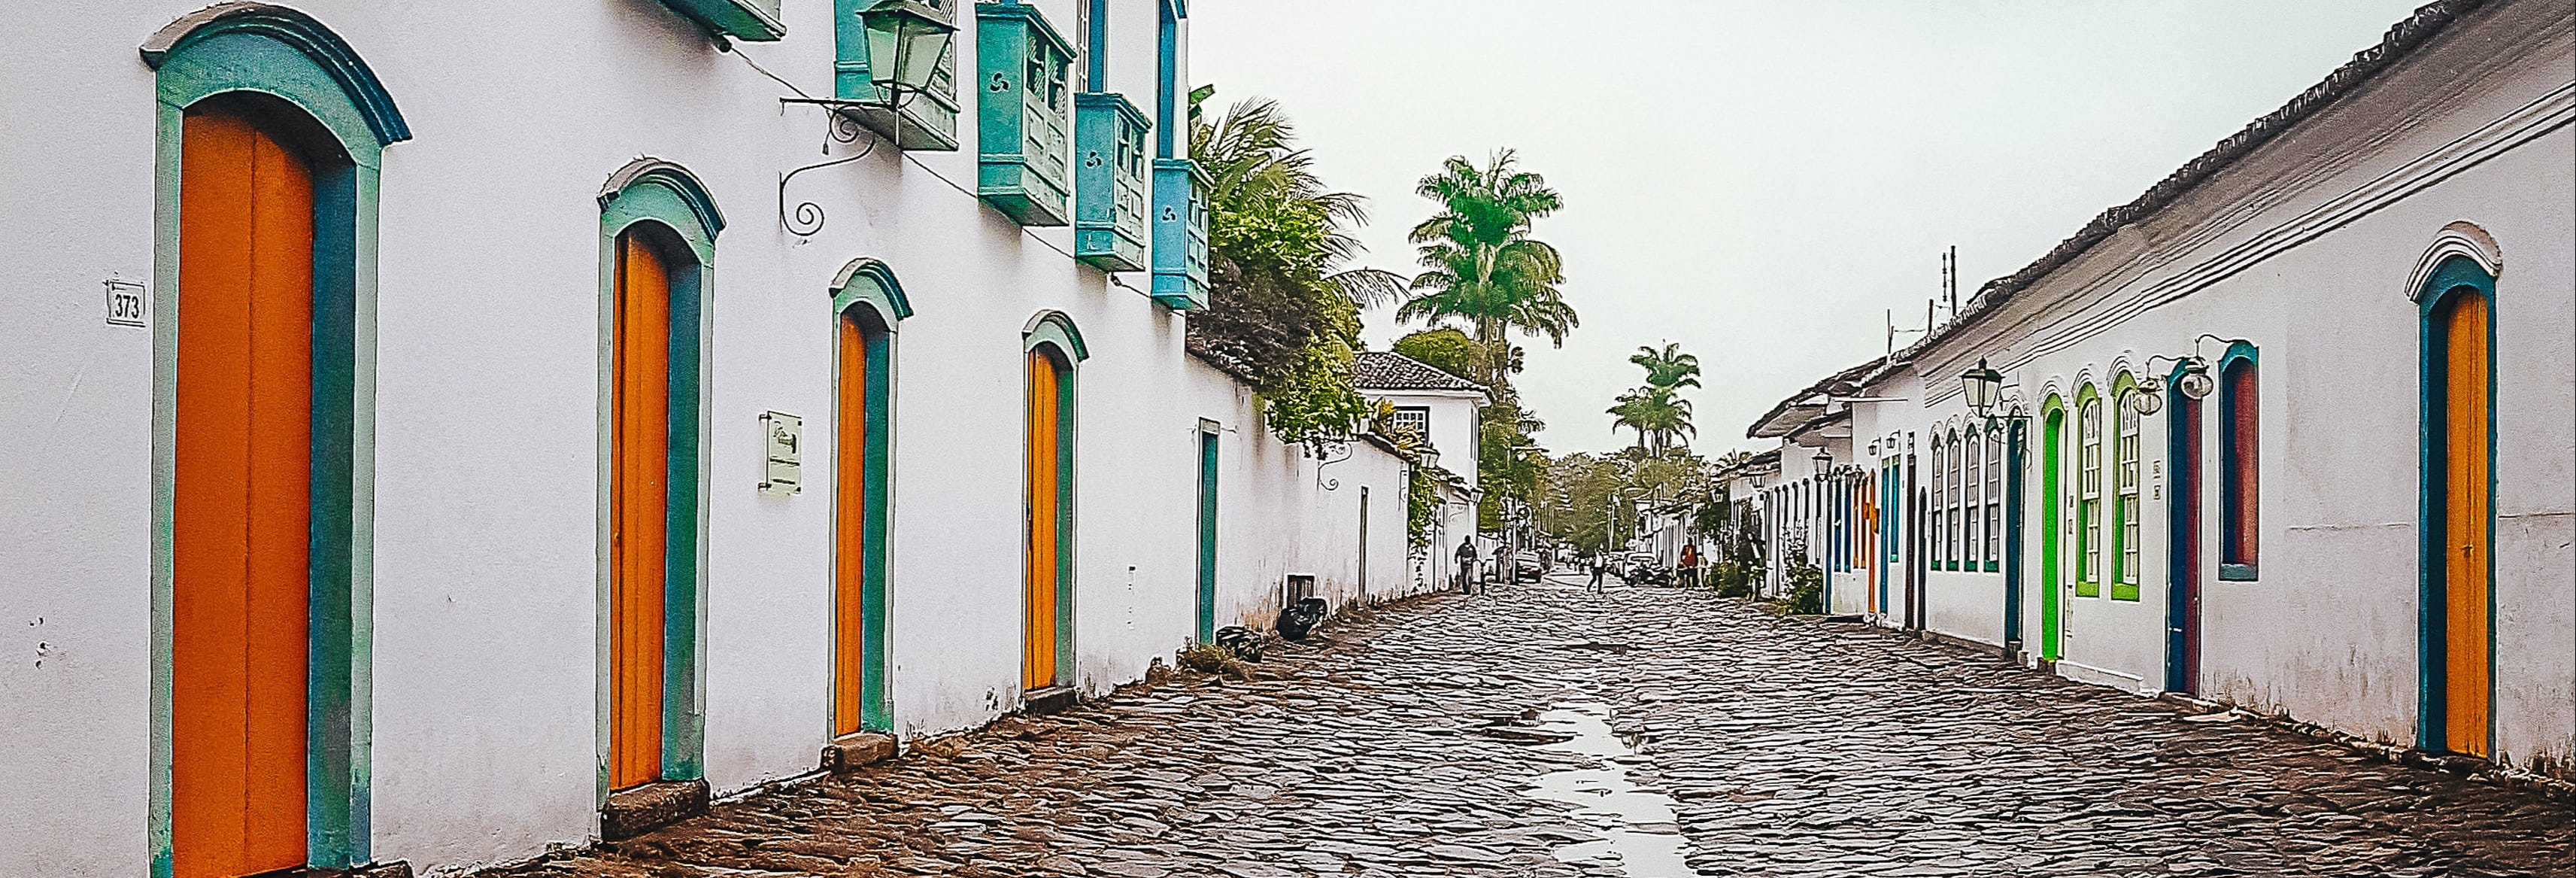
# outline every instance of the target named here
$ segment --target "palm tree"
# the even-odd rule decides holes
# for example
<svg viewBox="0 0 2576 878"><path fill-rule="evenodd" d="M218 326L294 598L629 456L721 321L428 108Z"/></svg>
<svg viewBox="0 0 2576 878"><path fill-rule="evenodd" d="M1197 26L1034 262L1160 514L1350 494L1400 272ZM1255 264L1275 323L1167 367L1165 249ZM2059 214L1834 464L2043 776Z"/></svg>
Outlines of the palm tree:
<svg viewBox="0 0 2576 878"><path fill-rule="evenodd" d="M1695 437L1695 427L1692 421L1692 407L1689 401L1678 397L1672 388L1648 385L1620 395L1606 413L1614 415L1614 429L1628 429L1637 432L1637 448L1651 455L1659 455L1668 449L1687 446L1687 437Z"/></svg>
<svg viewBox="0 0 2576 878"><path fill-rule="evenodd" d="M1311 150L1292 146L1295 127L1273 99L1253 98L1231 105L1217 122L1196 124L1191 143L1192 157L1213 180L1210 195L1212 213L1256 214L1293 219L1302 213L1324 219L1315 245L1321 252L1317 267L1325 272L1323 280L1362 309L1395 300L1404 292L1405 278L1381 269L1340 267L1358 258L1365 248L1348 231L1368 223L1364 195L1328 190L1315 170ZM1195 103L1213 94L1212 87L1203 87L1193 93L1192 119L1199 118ZM1217 248L1219 258L1238 257L1254 247ZM1269 241L1237 242L1263 245Z"/></svg>
<svg viewBox="0 0 2576 878"><path fill-rule="evenodd" d="M1512 150L1497 150L1482 169L1455 155L1444 162L1442 171L1420 179L1416 192L1442 205L1440 210L1409 233L1425 270L1410 283L1412 294L1399 308L1396 319L1435 323L1453 318L1467 323L1479 342L1500 353L1511 331L1547 336L1558 346L1579 320L1557 287L1564 280L1561 256L1552 246L1531 237L1531 222L1562 208L1562 199L1539 174L1516 169ZM1503 377L1504 356L1489 357L1487 385L1497 385Z"/></svg>
<svg viewBox="0 0 2576 878"><path fill-rule="evenodd" d="M1668 388L1689 387L1701 387L1698 377L1702 372L1697 358L1693 355L1681 352L1677 343L1665 342L1661 350L1642 345L1628 360L1647 371L1646 382L1651 386Z"/></svg>

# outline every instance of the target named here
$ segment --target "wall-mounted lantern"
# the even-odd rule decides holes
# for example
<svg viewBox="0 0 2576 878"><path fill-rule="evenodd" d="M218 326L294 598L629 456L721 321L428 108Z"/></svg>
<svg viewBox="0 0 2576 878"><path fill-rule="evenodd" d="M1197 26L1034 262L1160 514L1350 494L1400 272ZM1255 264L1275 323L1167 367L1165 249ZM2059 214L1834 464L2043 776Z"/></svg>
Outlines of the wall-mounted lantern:
<svg viewBox="0 0 2576 878"><path fill-rule="evenodd" d="M1962 375L1962 384L1968 407L1972 413L1981 418L1993 417L1997 396L2004 376L1981 358L1976 367Z"/></svg>
<svg viewBox="0 0 2576 878"><path fill-rule="evenodd" d="M896 95L905 90L919 92L927 88L957 28L943 13L917 0L881 0L857 13L866 30L866 41L870 60L887 59L887 63L869 65L870 81Z"/></svg>
<svg viewBox="0 0 2576 878"><path fill-rule="evenodd" d="M1816 471L1820 474L1827 472L1833 467L1834 458L1829 448L1820 446L1812 459L1814 463Z"/></svg>

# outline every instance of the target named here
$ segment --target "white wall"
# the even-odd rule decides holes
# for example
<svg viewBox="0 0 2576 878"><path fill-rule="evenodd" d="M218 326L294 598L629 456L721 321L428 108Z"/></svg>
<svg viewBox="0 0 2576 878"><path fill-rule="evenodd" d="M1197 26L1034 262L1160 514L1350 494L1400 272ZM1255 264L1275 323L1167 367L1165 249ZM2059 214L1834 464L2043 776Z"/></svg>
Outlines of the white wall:
<svg viewBox="0 0 2576 878"><path fill-rule="evenodd" d="M968 728L1018 706L1022 519L1022 328L1041 311L1064 311L1091 351L1076 373L1075 677L1091 691L1134 679L1190 636L1195 602L1196 424L1204 416L1227 424L1226 595L1250 613L1251 583L1314 569L1340 601L1356 593L1357 490L1372 491L1372 587L1403 582L1402 462L1365 444L1325 471L1341 489L1312 489L1315 468L1263 434L1231 383L1182 354L1183 317L1067 257L1068 229L1024 231L953 187L975 185L972 98L955 153L874 154L797 177L787 196L829 212L821 233L797 238L780 229L779 174L865 145L820 151L826 120L745 62L755 62L817 96L831 92L830 3L787 3L788 40L722 51L657 3L599 0L550 5L541 20L497 18L484 9L316 0L296 4L342 36L382 79L417 136L383 153L375 391L373 855L436 873L521 858L594 835L601 758L599 188L638 155L678 162L705 183L725 216L709 290L704 671L707 779L721 793L812 770L829 726L833 318L827 285L854 258L889 263L918 312L897 331L889 643L893 721L906 736ZM0 216L0 234L30 246L0 271L0 395L0 496L42 500L0 504L0 565L35 573L31 588L2 590L1 748L22 755L0 787L28 816L0 825L0 875L131 875L146 872L151 652L149 457L152 333L101 325L101 280L152 278L155 82L133 47L198 0L146 0L67 12L67 28L0 34L0 74L31 99L0 133L0 183L24 198ZM1111 83L1151 114L1154 0L1113 3ZM761 495L759 414L772 409L805 418L807 491L785 498ZM1041 0L1042 9L1069 31L1072 0ZM965 79L976 66L970 21L958 42Z"/></svg>

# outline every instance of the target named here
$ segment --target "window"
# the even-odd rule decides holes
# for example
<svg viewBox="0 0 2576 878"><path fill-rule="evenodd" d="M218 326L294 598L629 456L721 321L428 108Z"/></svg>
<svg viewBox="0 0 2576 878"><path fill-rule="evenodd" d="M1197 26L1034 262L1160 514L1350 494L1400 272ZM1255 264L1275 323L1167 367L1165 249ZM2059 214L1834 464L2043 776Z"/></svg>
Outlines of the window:
<svg viewBox="0 0 2576 878"><path fill-rule="evenodd" d="M1940 434L1932 438L1932 533L1928 533L1927 546L1932 546L1932 566L1941 566L1950 560L1950 542L1942 538L1942 533L1950 533L1950 530L1941 530L1945 520L1942 516L1942 497L1947 497L1942 491L1942 453L1945 449L1940 442Z"/></svg>
<svg viewBox="0 0 2576 878"><path fill-rule="evenodd" d="M1985 527L1986 547L1984 553L1987 572L2000 570L2000 538L2004 475L2005 468L2002 435L2000 431L1989 431L1986 436Z"/></svg>
<svg viewBox="0 0 2576 878"><path fill-rule="evenodd" d="M1393 418L1389 426L1390 432L1398 436L1409 436L1419 443L1429 443L1430 431L1430 415L1428 407L1397 407L1394 411Z"/></svg>
<svg viewBox="0 0 2576 878"><path fill-rule="evenodd" d="M1963 485L1966 495L1962 508L1966 535L1963 556L1967 569L1974 570L1985 559L1980 508L1983 504L1983 492L1985 463L1982 444L1972 430L1963 436L1964 452L1967 458L1966 473Z"/></svg>
<svg viewBox="0 0 2576 878"><path fill-rule="evenodd" d="M2254 349L2242 345L2230 351L2221 370L2221 580L2250 581L2257 578L2259 523L2259 386Z"/></svg>
<svg viewBox="0 0 2576 878"><path fill-rule="evenodd" d="M1954 570L1960 569L1967 544L1963 538L1965 529L1961 516L1961 501L1964 495L1963 474L1964 452L1957 434L1952 434L1948 439L1948 451L1946 480L1948 491L1945 501L1949 507L1949 527L1944 536L1950 546L1948 568Z"/></svg>
<svg viewBox="0 0 2576 878"><path fill-rule="evenodd" d="M2115 466L2116 490L2114 520L2116 527L2117 566L2112 587L2112 598L2123 600L2139 600L2139 570L2140 416L2135 405L2139 390L2129 389L2120 394L2117 409L2118 425L2115 442Z"/></svg>
<svg viewBox="0 0 2576 878"><path fill-rule="evenodd" d="M2079 403L2078 496L2076 524L2079 560L2077 596L2098 597L2100 593L2101 536L2096 529L2102 522L2100 514L2102 465L2102 401L2087 388L2085 398Z"/></svg>

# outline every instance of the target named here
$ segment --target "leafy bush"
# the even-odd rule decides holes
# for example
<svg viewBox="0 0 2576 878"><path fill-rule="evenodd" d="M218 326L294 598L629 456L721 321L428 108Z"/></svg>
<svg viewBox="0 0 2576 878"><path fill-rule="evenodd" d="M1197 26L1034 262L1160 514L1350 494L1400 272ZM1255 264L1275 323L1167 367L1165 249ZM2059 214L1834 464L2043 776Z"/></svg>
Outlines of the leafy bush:
<svg viewBox="0 0 2576 878"><path fill-rule="evenodd" d="M1752 578L1746 565L1732 561L1722 561L1715 564L1712 576L1718 596L1728 598L1750 598L1753 594Z"/></svg>
<svg viewBox="0 0 2576 878"><path fill-rule="evenodd" d="M1238 679L1248 677L1248 669L1229 649L1210 643L1200 643L1183 647L1178 654L1178 665L1190 671L1206 674L1221 674Z"/></svg>
<svg viewBox="0 0 2576 878"><path fill-rule="evenodd" d="M1793 614L1819 614L1823 612L1824 572L1816 566L1802 561L1787 570L1788 589L1776 602L1783 611Z"/></svg>

